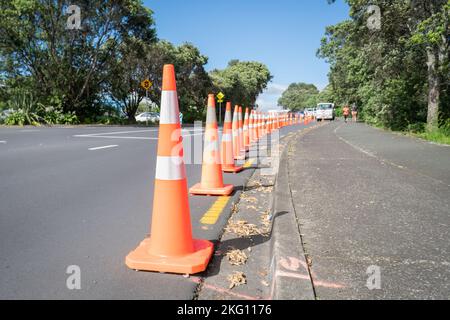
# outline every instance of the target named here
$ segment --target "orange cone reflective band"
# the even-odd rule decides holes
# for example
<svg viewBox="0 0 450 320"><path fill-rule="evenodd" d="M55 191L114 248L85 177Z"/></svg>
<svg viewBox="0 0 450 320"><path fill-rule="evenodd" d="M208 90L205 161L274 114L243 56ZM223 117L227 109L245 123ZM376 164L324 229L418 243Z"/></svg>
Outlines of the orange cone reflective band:
<svg viewBox="0 0 450 320"><path fill-rule="evenodd" d="M249 127L249 132L250 144L256 141L255 130L255 114L253 110L252 110L250 114Z"/></svg>
<svg viewBox="0 0 450 320"><path fill-rule="evenodd" d="M222 169L224 172L235 173L239 172L243 170L243 166L236 166L235 163L233 146L232 131L232 122L231 107L231 103L227 102L222 138L222 147L221 151L222 161Z"/></svg>
<svg viewBox="0 0 450 320"><path fill-rule="evenodd" d="M261 136L261 129L260 127L261 121L259 112L256 112L256 131L255 129L256 135L256 140L259 140Z"/></svg>
<svg viewBox="0 0 450 320"><path fill-rule="evenodd" d="M127 255L126 264L130 269L186 274L195 274L205 270L213 252L213 245L210 241L193 239L192 234L185 168L183 160L183 151L179 118L179 112L174 69L173 65L164 65L158 149L151 230L151 236L143 240L138 247Z"/></svg>
<svg viewBox="0 0 450 320"><path fill-rule="evenodd" d="M249 129L250 131L249 124L249 108L246 108L245 110L244 123L244 131L243 129L244 137L244 146L246 150L249 150L250 146L250 134Z"/></svg>
<svg viewBox="0 0 450 320"><path fill-rule="evenodd" d="M245 147L244 142L243 127L243 123L242 108L243 107L239 106L238 111L238 115L239 133L239 137L240 151L245 155L246 150Z"/></svg>
<svg viewBox="0 0 450 320"><path fill-rule="evenodd" d="M224 185L223 179L221 159L219 145L218 128L216 114L214 94L210 94L208 98L207 116L205 132L205 139L201 182L193 186L189 191L191 194L200 195L210 195L225 196L230 195L233 190L233 185Z"/></svg>
<svg viewBox="0 0 450 320"><path fill-rule="evenodd" d="M270 112L269 114L269 133L272 133L273 132L275 128L274 127L273 116Z"/></svg>
<svg viewBox="0 0 450 320"><path fill-rule="evenodd" d="M242 153L241 150L239 132L239 115L238 117L239 110L239 106L236 105L234 110L232 127L233 143L233 147L235 160L245 160L245 154Z"/></svg>

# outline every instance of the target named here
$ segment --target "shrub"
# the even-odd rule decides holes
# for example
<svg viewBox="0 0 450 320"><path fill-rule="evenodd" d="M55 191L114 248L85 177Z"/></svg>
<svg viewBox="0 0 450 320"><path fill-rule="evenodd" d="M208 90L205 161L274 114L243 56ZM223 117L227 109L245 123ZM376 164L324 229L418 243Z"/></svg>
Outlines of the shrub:
<svg viewBox="0 0 450 320"><path fill-rule="evenodd" d="M406 127L406 131L413 133L423 133L425 131L426 125L425 123L412 123L414 124L410 124Z"/></svg>
<svg viewBox="0 0 450 320"><path fill-rule="evenodd" d="M5 120L5 124L8 125L16 125L23 126L26 122L26 118L24 112L21 110L17 110L8 115L8 116Z"/></svg>
<svg viewBox="0 0 450 320"><path fill-rule="evenodd" d="M61 113L58 118L58 124L72 125L79 124L80 122L75 112L71 112L67 113Z"/></svg>

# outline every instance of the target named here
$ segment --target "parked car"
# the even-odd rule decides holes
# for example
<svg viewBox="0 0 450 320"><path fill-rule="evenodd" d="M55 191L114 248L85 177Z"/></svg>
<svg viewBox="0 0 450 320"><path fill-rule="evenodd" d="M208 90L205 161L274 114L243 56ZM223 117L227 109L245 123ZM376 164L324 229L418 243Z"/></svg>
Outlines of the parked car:
<svg viewBox="0 0 450 320"><path fill-rule="evenodd" d="M139 122L158 122L160 118L158 113L152 112L145 112L136 116L136 121Z"/></svg>
<svg viewBox="0 0 450 320"><path fill-rule="evenodd" d="M335 105L332 103L319 103L317 106L316 113L316 117L317 121L327 120L331 120L334 121L335 119Z"/></svg>
<svg viewBox="0 0 450 320"><path fill-rule="evenodd" d="M314 108L306 108L304 111L304 115L307 116L315 116L316 114L316 109Z"/></svg>
<svg viewBox="0 0 450 320"><path fill-rule="evenodd" d="M0 111L0 120L5 120L13 111L14 110L8 109L6 110Z"/></svg>

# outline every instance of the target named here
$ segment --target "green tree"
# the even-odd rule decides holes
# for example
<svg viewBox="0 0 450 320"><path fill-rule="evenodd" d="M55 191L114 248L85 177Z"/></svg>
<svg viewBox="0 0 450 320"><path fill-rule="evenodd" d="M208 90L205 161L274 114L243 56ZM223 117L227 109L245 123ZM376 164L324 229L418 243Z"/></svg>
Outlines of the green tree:
<svg viewBox="0 0 450 320"><path fill-rule="evenodd" d="M318 99L319 91L316 86L312 84L300 83L292 83L282 95L278 101L278 105L282 106L286 109L288 109L291 111L297 111L305 109L305 108L314 106L318 103Z"/></svg>
<svg viewBox="0 0 450 320"><path fill-rule="evenodd" d="M130 39L138 39L145 42L154 42L156 35L153 25L152 12L144 7L140 0L106 1L108 0L97 1L79 0L81 24L79 29L67 29L67 22L69 17L67 0L0 0L1 7L0 14L0 54L1 58L0 72L4 77L8 86L21 86L23 81L29 83L28 89L34 92L41 103L48 104L51 99L61 101L61 106L64 112L74 111L83 118L99 112L98 108L102 99L103 85L111 75L109 66L122 45Z"/></svg>
<svg viewBox="0 0 450 320"><path fill-rule="evenodd" d="M212 83L204 67L208 63L208 58L200 53L199 49L189 43L176 46L167 41L159 41L153 44L148 44L141 41L126 42L115 59L112 75L109 79L109 91L113 100L118 104L127 115L129 119L133 121L139 106L146 94L140 85L142 80L149 79L153 84L147 95L150 100L158 105L161 98L162 72L164 64L173 64L175 67L180 110L184 116L184 121L190 122L196 120L201 120L208 93L212 87Z"/></svg>
<svg viewBox="0 0 450 320"><path fill-rule="evenodd" d="M218 70L216 69L210 72L210 75L216 92L222 91L228 100L235 104L239 104L245 106L254 107L258 95L262 93L272 78L272 76L267 66L259 62L253 62L235 60L231 60L225 70Z"/></svg>
<svg viewBox="0 0 450 320"><path fill-rule="evenodd" d="M331 85L327 85L317 96L317 101L318 103L323 102L334 102L334 97Z"/></svg>
<svg viewBox="0 0 450 320"><path fill-rule="evenodd" d="M401 0L397 1L379 0L346 0L350 7L350 19L333 26L328 27L317 55L331 64L329 77L335 102L340 103L356 102L363 107L362 114L367 121L394 129L404 129L415 122L427 122L431 125L436 122L437 105L441 111L448 109L448 100L446 100L448 89L448 20L448 0L418 1ZM380 29L369 28L368 22L372 13L367 11L370 5L377 5L381 12L381 20Z"/></svg>

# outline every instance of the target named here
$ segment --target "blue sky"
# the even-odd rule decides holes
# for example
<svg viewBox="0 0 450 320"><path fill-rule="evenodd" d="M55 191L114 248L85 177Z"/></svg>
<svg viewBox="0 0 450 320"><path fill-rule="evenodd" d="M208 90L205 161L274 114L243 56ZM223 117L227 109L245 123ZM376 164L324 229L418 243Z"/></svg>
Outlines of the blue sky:
<svg viewBox="0 0 450 320"><path fill-rule="evenodd" d="M321 90L328 84L327 74L330 66L315 56L325 31L325 27L347 19L349 10L343 0L338 0L335 4L329 5L326 0L158 0L145 0L144 4L153 10L159 39L167 39L175 44L190 42L197 46L203 54L209 57L208 70L216 68L225 68L229 60L234 59L264 62L268 66L274 78L265 93L260 96L257 103L265 109L275 107L277 99L288 85L293 82L305 82L314 84Z"/></svg>

